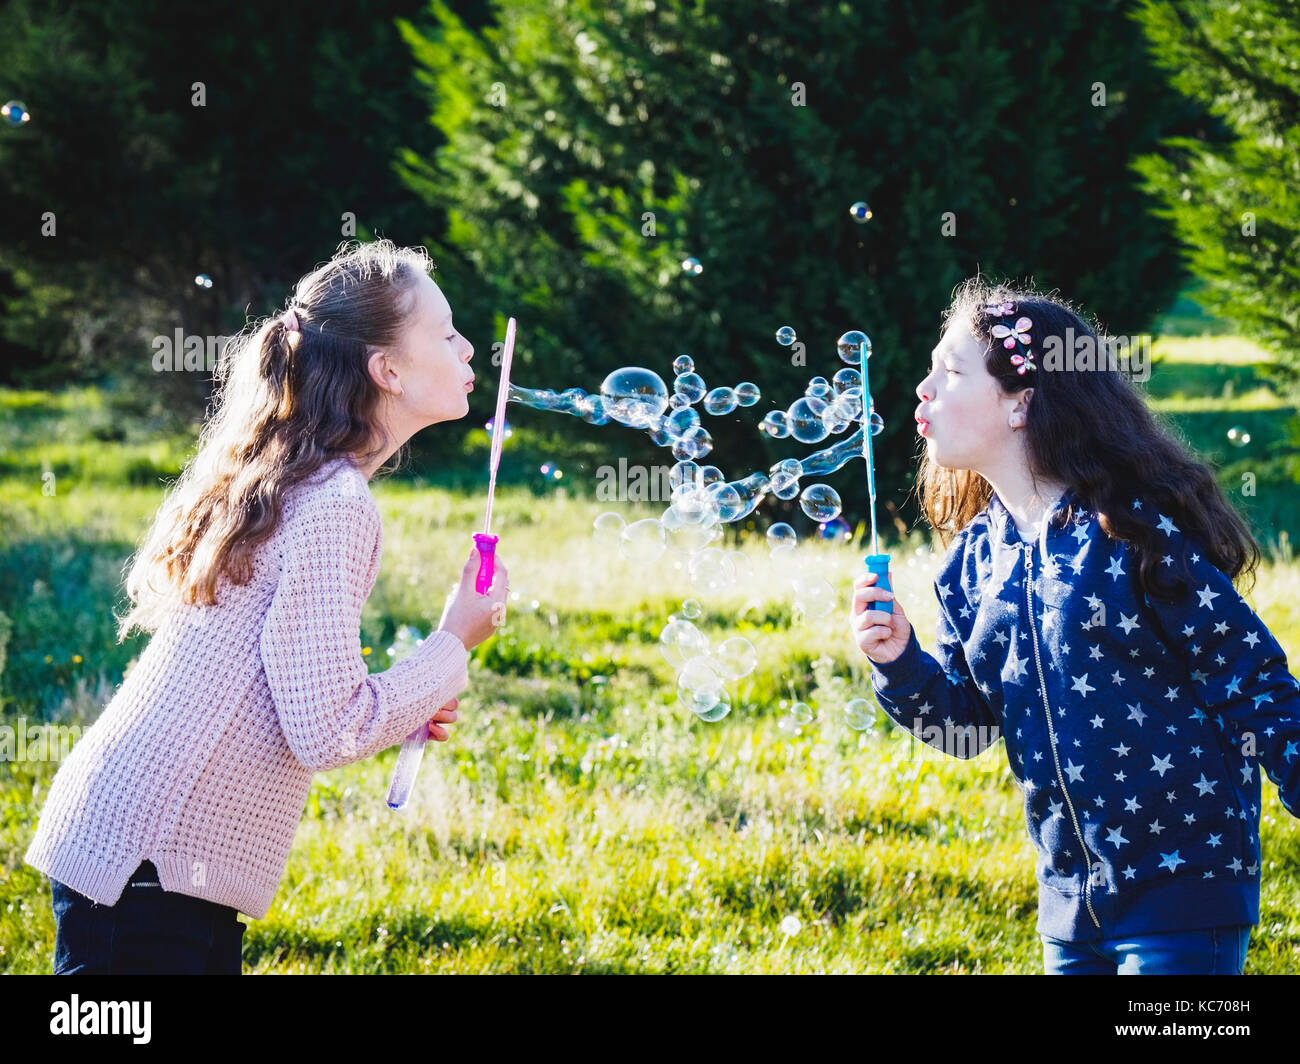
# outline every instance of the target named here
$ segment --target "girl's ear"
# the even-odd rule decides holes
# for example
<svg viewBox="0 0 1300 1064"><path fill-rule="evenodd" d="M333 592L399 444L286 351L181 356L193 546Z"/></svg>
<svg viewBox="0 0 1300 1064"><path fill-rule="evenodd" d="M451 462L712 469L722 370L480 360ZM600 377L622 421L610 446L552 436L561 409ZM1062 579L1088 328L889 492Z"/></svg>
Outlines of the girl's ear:
<svg viewBox="0 0 1300 1064"><path fill-rule="evenodd" d="M1026 388L1019 393L1018 399L1009 416L1009 423L1012 428L1022 428L1026 425L1027 414L1034 388Z"/></svg>

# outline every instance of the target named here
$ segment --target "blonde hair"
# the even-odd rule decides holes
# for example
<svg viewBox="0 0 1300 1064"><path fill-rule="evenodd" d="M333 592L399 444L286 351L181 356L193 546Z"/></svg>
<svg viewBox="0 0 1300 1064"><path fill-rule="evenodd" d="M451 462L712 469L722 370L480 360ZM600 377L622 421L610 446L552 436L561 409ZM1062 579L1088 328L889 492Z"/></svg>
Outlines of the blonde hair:
<svg viewBox="0 0 1300 1064"><path fill-rule="evenodd" d="M234 584L246 584L252 578L255 549L276 530L285 492L337 456L349 455L362 464L379 452L374 435L374 416L383 394L366 369L370 347L395 347L414 304L419 275L427 276L433 266L424 247L402 248L383 238L371 243L343 242L329 261L301 278L287 304L297 315L299 334L290 333L283 315L249 323L226 347L215 371L214 412L201 430L198 449L167 494L129 568L125 589L132 606L118 621L119 642L137 628L152 633L178 603L216 605L216 584L224 573ZM399 467L408 452L403 445L383 472Z"/></svg>

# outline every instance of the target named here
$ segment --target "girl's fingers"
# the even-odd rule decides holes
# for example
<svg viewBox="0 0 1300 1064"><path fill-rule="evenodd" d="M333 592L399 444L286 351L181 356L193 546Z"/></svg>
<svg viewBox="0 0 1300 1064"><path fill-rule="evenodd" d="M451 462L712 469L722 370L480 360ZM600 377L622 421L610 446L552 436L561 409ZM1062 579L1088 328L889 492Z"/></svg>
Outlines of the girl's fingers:
<svg viewBox="0 0 1300 1064"><path fill-rule="evenodd" d="M447 741L449 737L448 731L440 725L435 724L430 726L429 730L431 738L436 741L443 742Z"/></svg>

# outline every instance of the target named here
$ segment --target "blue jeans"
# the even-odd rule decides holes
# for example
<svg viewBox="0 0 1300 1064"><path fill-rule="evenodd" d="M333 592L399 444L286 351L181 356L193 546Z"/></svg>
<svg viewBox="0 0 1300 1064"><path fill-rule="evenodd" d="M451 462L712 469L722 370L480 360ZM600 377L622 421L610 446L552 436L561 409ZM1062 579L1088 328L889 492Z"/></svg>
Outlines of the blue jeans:
<svg viewBox="0 0 1300 1064"><path fill-rule="evenodd" d="M57 925L53 974L242 974L241 951L245 924L238 919L238 910L184 894L162 890L154 864L146 861L136 870L115 906L99 905L59 881L51 879L52 903Z"/></svg>
<svg viewBox="0 0 1300 1064"><path fill-rule="evenodd" d="M1074 943L1043 936L1045 974L1107 974L1111 975L1168 974L1242 974L1252 924L1148 934Z"/></svg>

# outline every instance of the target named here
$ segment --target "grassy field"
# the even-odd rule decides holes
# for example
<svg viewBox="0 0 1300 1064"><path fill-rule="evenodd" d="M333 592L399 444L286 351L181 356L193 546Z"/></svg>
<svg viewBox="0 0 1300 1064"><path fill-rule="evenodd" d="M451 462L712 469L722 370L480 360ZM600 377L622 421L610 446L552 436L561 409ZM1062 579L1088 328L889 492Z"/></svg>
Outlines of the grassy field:
<svg viewBox="0 0 1300 1064"><path fill-rule="evenodd" d="M316 777L286 874L267 919L250 922L243 953L247 972L714 972L1033 973L1041 970L1032 850L1001 745L972 761L944 760L881 718L865 733L846 727L843 704L871 687L846 625L849 584L861 565L861 546L808 541L799 552L845 602L824 618L797 616L760 538L729 544L749 556L752 576L732 593L701 596L669 559L650 575L592 537L592 517L614 507L630 521L657 509L580 499L551 483L541 491L512 486L499 496L495 521L515 589L507 628L476 651L452 742L430 747L410 808L394 814L383 804L395 752ZM161 497L156 477L174 474L192 442L116 416L113 397L81 390L64 394L0 392L0 610L12 623L3 673L4 717L87 723L96 717L143 642L113 643L111 609L120 603L121 568ZM1256 495L1235 495L1269 547L1250 601L1296 662L1300 653L1300 567L1289 554L1298 491L1278 453L1295 410L1257 374L1258 352L1230 337L1159 342L1149 391L1154 409L1221 468L1226 488L1255 472ZM363 641L377 670L399 625L431 626L481 516L480 498L426 483L376 482L385 528L384 565L363 617ZM0 769L0 972L49 972L54 930L45 878L20 861L57 764L21 762ZM759 650L759 668L730 689L734 710L719 723L703 723L680 704L657 634L684 598L700 598L709 636L747 635ZM1262 919L1252 938L1246 973L1296 972L1300 932L1300 837L1269 783L1264 786ZM939 558L921 533L891 544L895 588L927 646L937 618L929 580ZM796 733L778 725L793 699L808 702L817 716ZM1253 443L1240 449L1225 442L1228 427L1248 426Z"/></svg>

